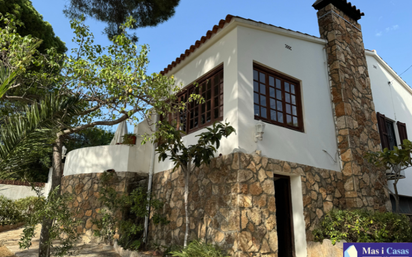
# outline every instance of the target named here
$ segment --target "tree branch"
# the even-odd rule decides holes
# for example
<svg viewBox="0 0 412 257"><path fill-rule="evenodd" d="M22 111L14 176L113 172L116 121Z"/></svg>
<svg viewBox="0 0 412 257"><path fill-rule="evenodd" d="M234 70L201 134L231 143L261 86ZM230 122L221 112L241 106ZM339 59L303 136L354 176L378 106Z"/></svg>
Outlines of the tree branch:
<svg viewBox="0 0 412 257"><path fill-rule="evenodd" d="M105 126L115 125L121 122L126 120L131 116L140 110L136 109L138 108L134 108L129 116L125 111L124 114L124 115L119 118L115 120L109 121L97 121L87 124L83 125L73 128L66 129L58 133L60 135L66 135L74 133L80 131L84 129L101 125L107 125Z"/></svg>

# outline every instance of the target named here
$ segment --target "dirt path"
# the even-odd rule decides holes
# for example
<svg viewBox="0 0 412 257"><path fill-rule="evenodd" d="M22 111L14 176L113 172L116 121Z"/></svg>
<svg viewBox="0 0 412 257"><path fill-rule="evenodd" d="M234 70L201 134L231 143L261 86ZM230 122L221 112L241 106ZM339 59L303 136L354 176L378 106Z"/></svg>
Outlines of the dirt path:
<svg viewBox="0 0 412 257"><path fill-rule="evenodd" d="M11 251L10 252L6 246L0 246L0 257L15 257L15 256Z"/></svg>
<svg viewBox="0 0 412 257"><path fill-rule="evenodd" d="M18 243L22 233L23 228L8 231L0 233L0 252L0 257L38 257L39 238L41 226L37 226L35 232L36 237L32 241L32 246L27 250L19 249ZM121 257L116 253L115 253L112 247L101 244L79 244L75 249L75 254L71 256L86 257Z"/></svg>

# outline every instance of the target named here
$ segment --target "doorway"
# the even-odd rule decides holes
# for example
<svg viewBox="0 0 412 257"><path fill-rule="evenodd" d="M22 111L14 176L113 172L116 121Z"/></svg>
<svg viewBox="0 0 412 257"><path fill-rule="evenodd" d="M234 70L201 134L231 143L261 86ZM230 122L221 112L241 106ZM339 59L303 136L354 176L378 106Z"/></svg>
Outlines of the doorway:
<svg viewBox="0 0 412 257"><path fill-rule="evenodd" d="M277 233L278 235L278 256L287 257L295 257L294 237L293 228L293 218L291 198L291 190L290 177L278 175L274 174L274 179L276 210Z"/></svg>

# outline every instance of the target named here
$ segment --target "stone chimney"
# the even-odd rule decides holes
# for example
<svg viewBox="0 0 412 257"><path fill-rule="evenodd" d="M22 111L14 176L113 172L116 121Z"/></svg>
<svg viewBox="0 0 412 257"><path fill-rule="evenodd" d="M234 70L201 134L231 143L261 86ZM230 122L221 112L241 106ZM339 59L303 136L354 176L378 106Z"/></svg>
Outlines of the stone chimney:
<svg viewBox="0 0 412 257"><path fill-rule="evenodd" d="M317 12L321 38L328 40L326 47L332 98L334 108L335 124L339 154L342 165L342 171L345 194L337 207L355 209L359 208L384 211L390 207L389 194L382 184L386 184L385 171L377 169L369 164L363 157L369 151L381 151L380 139L368 72L361 28L358 20L365 14L345 0L317 0L313 5Z"/></svg>

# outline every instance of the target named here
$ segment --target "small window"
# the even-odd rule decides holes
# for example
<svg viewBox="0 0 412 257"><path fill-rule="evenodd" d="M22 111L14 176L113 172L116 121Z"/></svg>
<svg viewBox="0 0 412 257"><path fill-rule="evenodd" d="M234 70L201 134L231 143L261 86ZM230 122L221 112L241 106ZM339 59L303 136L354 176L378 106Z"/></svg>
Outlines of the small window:
<svg viewBox="0 0 412 257"><path fill-rule="evenodd" d="M396 146L397 146L395 132L394 126L394 122L386 118L385 115L381 114L382 113L377 113L378 124L379 128L379 133L380 133L382 149L388 148L386 149L393 150L395 145Z"/></svg>
<svg viewBox="0 0 412 257"><path fill-rule="evenodd" d="M254 64L253 74L254 102L254 115L256 120L260 120L281 126L296 130L303 131L303 122L301 102L300 85L299 81L293 79L263 67Z"/></svg>

